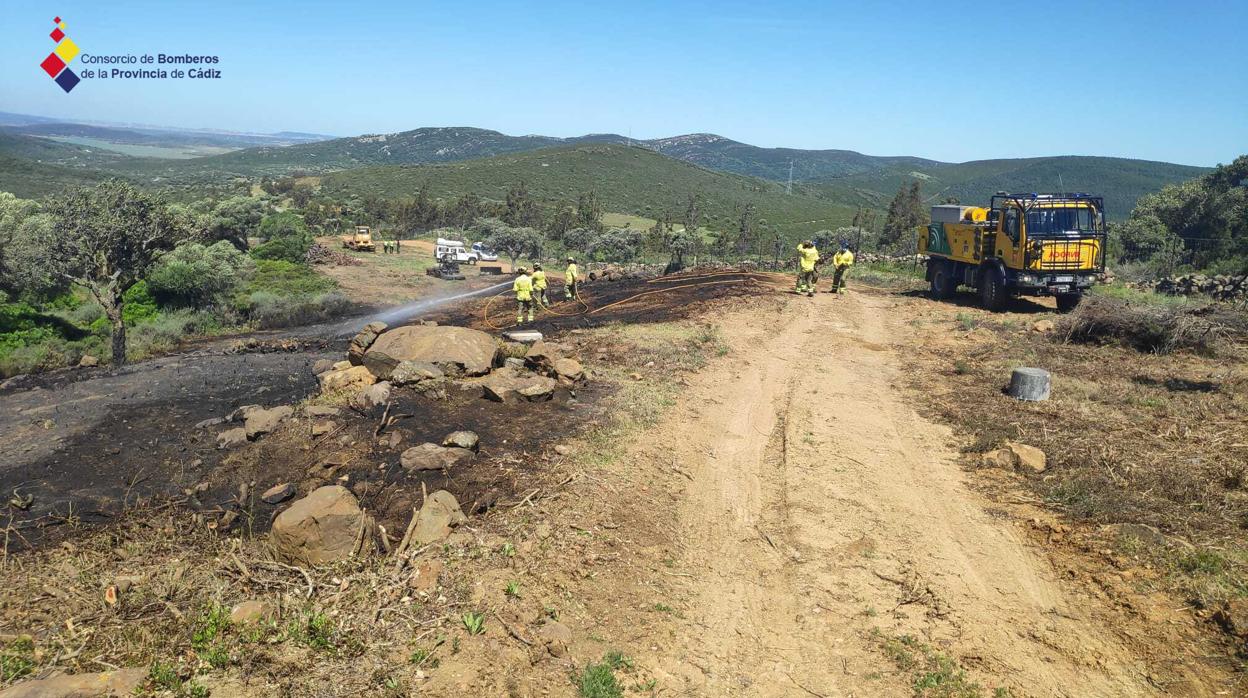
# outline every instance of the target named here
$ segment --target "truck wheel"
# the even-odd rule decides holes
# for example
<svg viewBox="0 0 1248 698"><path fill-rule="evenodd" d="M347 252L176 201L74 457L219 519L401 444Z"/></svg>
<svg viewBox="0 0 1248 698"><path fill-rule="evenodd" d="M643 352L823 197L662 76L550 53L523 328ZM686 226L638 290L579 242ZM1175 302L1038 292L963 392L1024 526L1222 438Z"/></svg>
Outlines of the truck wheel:
<svg viewBox="0 0 1248 698"><path fill-rule="evenodd" d="M1058 311L1062 313L1066 313L1075 309L1080 302L1082 297L1081 293L1056 294L1056 303Z"/></svg>
<svg viewBox="0 0 1248 698"><path fill-rule="evenodd" d="M981 305L989 311L998 311L1004 306L1008 296L1004 278L996 269L986 269L982 274L979 286Z"/></svg>
<svg viewBox="0 0 1248 698"><path fill-rule="evenodd" d="M956 283L951 277L949 264L944 262L934 262L930 287L930 294L933 299L942 300L947 300L953 296L956 288Z"/></svg>

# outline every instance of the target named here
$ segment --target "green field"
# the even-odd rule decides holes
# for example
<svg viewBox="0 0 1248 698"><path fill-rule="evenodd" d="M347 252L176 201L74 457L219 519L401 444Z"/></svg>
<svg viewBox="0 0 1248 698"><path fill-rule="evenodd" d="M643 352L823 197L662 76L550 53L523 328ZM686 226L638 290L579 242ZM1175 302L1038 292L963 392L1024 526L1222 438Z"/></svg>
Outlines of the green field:
<svg viewBox="0 0 1248 698"><path fill-rule="evenodd" d="M50 138L50 140L93 148L97 148L135 157L146 157L162 159L178 159L182 160L215 155L231 152L230 148L206 146L159 146L117 143L95 138L59 136Z"/></svg>

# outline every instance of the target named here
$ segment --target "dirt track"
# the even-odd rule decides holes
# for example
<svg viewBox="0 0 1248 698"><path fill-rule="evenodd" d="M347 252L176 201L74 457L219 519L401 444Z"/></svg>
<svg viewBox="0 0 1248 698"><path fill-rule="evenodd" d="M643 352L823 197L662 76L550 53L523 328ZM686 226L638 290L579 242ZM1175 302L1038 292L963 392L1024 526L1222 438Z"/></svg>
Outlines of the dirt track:
<svg viewBox="0 0 1248 698"><path fill-rule="evenodd" d="M1062 584L1044 554L1029 547L1008 521L994 520L984 500L968 488L951 446L951 433L920 416L900 386L901 357L892 344L906 342L904 321L884 295L857 294L790 299L777 319L734 315L723 318L723 328L736 357L696 376L680 404L645 441L664 445L661 455L642 446L639 455L661 470L679 462L693 481L676 503L678 561L666 575L684 603L686 621L673 628L671 642L656 641L644 663L660 668L660 683L699 695L799 696L908 695L910 687L880 674L893 669L879 647L884 639L909 634L962 660L985 688L1008 687L1013 696L1132 696L1157 694L1140 662L1102 618L1103 604Z"/></svg>

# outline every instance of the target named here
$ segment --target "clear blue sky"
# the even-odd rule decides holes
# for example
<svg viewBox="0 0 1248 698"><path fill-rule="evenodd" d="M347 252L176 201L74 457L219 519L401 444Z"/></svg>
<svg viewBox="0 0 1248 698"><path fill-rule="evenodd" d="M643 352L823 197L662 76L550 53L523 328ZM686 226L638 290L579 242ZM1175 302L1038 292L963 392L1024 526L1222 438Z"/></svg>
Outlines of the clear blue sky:
<svg viewBox="0 0 1248 698"><path fill-rule="evenodd" d="M0 2L0 110L58 117L253 131L295 130L344 135L442 125L474 125L514 134L576 135L612 131L644 138L708 131L756 145L850 149L878 155L909 154L948 160L1059 154L1115 155L1211 166L1248 151L1248 3L1243 0L1096 2L735 2L540 3L536 2L363 2L194 0L173 2L82 1ZM219 81L87 81L65 95L37 66L53 45L47 36L58 13L84 53L209 53L221 56Z"/></svg>

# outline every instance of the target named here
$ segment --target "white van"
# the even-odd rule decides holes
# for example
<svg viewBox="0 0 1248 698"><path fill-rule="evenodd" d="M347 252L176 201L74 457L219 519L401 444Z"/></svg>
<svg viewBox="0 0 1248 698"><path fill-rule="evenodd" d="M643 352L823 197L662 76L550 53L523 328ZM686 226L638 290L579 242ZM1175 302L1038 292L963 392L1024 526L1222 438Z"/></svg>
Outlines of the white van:
<svg viewBox="0 0 1248 698"><path fill-rule="evenodd" d="M436 241L434 252L434 259L439 261L448 257L453 261L459 263L464 263L475 264L479 261L480 255L476 252L465 247L462 241L439 238Z"/></svg>

